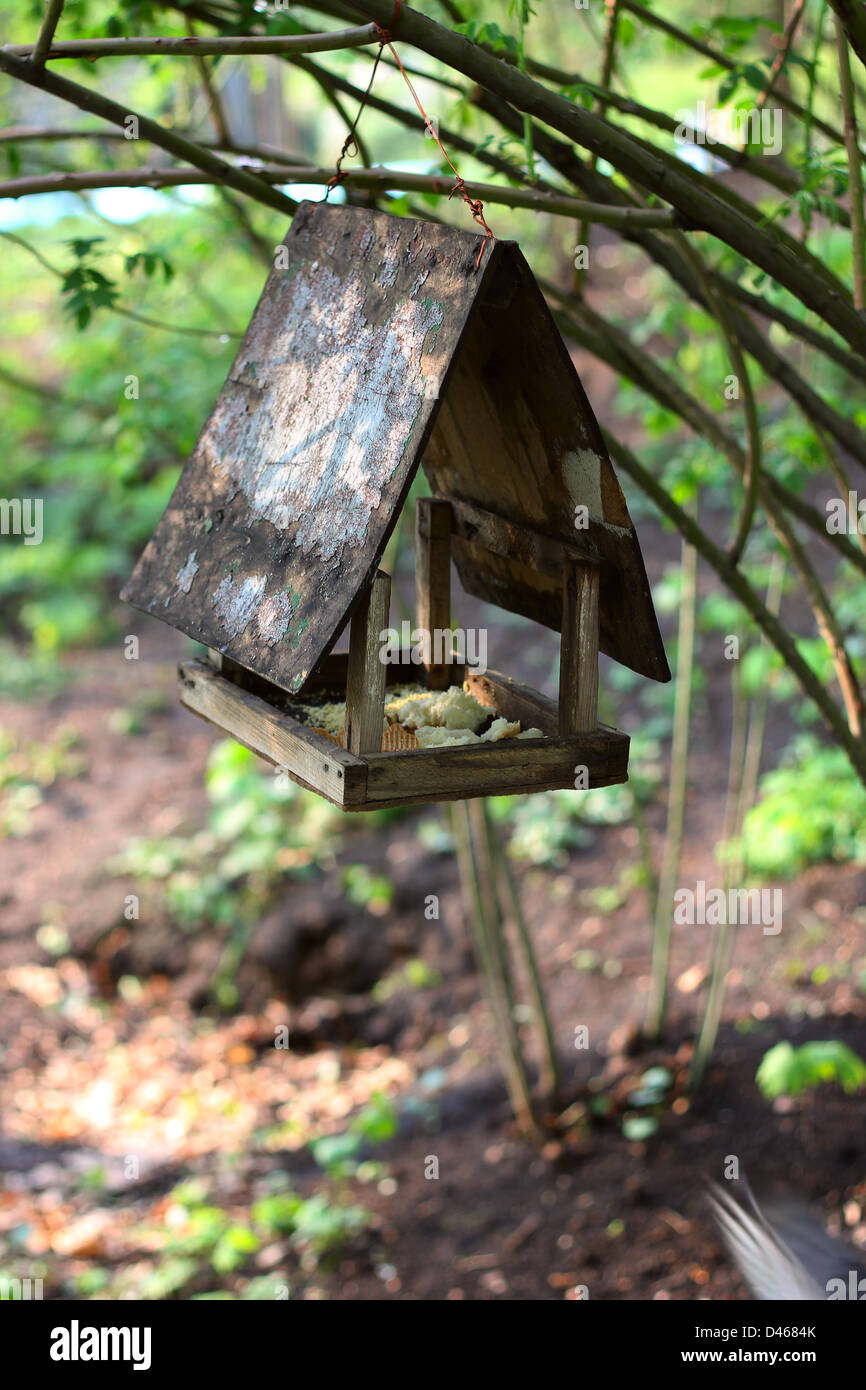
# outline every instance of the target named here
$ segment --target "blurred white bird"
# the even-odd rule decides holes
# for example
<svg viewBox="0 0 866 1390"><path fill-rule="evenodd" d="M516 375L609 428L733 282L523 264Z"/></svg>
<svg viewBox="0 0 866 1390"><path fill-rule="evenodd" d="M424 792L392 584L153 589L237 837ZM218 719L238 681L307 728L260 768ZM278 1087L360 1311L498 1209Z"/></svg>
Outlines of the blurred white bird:
<svg viewBox="0 0 866 1390"><path fill-rule="evenodd" d="M808 1209L794 1201L765 1201L761 1208L745 1183L746 1203L739 1201L728 1188L713 1184L708 1197L724 1242L757 1300L818 1301L841 1299L866 1300L866 1269L862 1253L829 1235Z"/></svg>

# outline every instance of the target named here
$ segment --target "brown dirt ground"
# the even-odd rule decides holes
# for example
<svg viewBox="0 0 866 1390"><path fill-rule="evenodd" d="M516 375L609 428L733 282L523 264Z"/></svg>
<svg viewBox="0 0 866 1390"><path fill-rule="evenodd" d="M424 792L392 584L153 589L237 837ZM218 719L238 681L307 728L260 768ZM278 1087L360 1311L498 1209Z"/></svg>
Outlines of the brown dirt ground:
<svg viewBox="0 0 866 1390"><path fill-rule="evenodd" d="M48 788L26 834L0 844L0 969L3 987L0 1158L0 1253L6 1266L35 1261L45 1272L48 1296L75 1297L75 1278L95 1264L135 1283L157 1257L175 1182L193 1173L209 1179L212 1201L242 1218L274 1169L283 1168L307 1195L323 1185L302 1139L344 1129L351 1113L379 1089L393 1097L401 1113L400 1133L374 1154L388 1165L388 1179L351 1190L375 1214L370 1228L334 1260L317 1265L279 1240L258 1253L245 1273L284 1271L294 1297L342 1299L563 1299L584 1284L593 1299L744 1297L708 1221L700 1183L734 1153L754 1181L793 1189L866 1244L865 1187L861 1142L866 1100L825 1088L802 1107L763 1101L753 1081L760 1057L776 1040L837 1037L866 1054L862 871L846 866L817 867L785 886L785 928L777 938L741 931L718 1051L703 1091L690 1101L683 1086L707 951L700 927L675 932L671 1027L665 1045L630 1055L647 982L650 931L640 891L604 918L586 898L636 859L635 831L628 826L605 828L557 869L523 869L522 890L550 995L565 1071L568 1107L540 1152L519 1137L510 1119L485 1007L469 960L450 858L418 851L415 816L378 830L350 821L334 869L320 885L294 884L260 929L240 976L244 1012L224 1019L201 1004L217 946L214 936L187 938L170 924L122 924L123 881L105 875L104 862L133 836L198 827L203 821L202 772L215 733L175 704L173 667L186 645L173 634L141 619L142 661L130 664L109 649L77 657L70 686L50 701L0 706L0 726L36 740L65 725L77 730L82 770ZM694 723L695 754L682 882L712 878L726 771L726 682L716 669ZM643 1070L667 1065L676 1077L655 1136L640 1144L623 1138L622 1121ZM396 884L395 904L384 920L348 907L336 887L339 866L350 861L386 872ZM543 683L553 660L554 640L505 627L493 663ZM372 1001L368 980L413 956L424 957L441 982ZM144 693L154 697L141 734L114 733L110 714ZM35 928L61 922L73 944L59 961L35 943ZM311 960L281 956L287 933L302 920L309 926ZM441 922L425 922L422 902L429 891L442 896ZM572 962L577 950L596 952L605 969L577 971ZM272 1031L281 1021L291 1025L292 1049L275 1052ZM183 1294L238 1282L204 1273ZM578 1024L589 1026L589 1050L569 1049ZM117 995L118 975L140 979L138 994ZM656 573L676 542L655 537ZM140 1156L140 1177L127 1179L122 1161ZM811 982L817 964L835 968L826 984ZM664 824L661 802L649 815L654 838ZM439 1181L424 1178L429 1156L439 1158ZM776 715L770 746L789 736ZM596 1098L606 1099L607 1116L590 1113ZM104 1171L95 1189L85 1177L95 1167Z"/></svg>

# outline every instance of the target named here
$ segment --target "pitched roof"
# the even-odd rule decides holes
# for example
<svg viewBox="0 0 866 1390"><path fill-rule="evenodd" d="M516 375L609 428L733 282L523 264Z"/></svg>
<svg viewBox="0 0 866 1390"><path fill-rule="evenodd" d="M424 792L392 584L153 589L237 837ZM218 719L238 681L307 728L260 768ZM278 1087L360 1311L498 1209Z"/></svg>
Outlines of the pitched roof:
<svg viewBox="0 0 866 1390"><path fill-rule="evenodd" d="M299 690L335 640L376 568L422 458L433 490L593 553L601 566L601 646L610 656L657 680L669 677L639 546L594 416L545 303L517 244L361 208L304 203L296 215L221 393L161 520L121 597L291 691ZM453 543L458 571L465 590L558 629L561 621L561 586L530 565L482 547L469 529ZM575 531L575 508L588 508L589 527Z"/></svg>

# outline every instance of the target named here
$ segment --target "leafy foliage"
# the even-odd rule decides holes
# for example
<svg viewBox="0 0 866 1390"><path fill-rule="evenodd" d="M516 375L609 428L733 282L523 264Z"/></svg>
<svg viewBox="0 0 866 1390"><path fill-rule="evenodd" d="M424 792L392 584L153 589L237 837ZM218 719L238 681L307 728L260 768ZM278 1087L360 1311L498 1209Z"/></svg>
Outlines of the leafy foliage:
<svg viewBox="0 0 866 1390"><path fill-rule="evenodd" d="M798 738L782 766L767 773L762 780L760 799L745 817L743 851L747 868L763 876L787 876L795 874L810 864L826 860L866 862L866 792L851 770L849 762L841 750L821 744L812 736Z"/></svg>
<svg viewBox="0 0 866 1390"><path fill-rule="evenodd" d="M758 1069L756 1081L764 1096L770 1100L783 1096L797 1097L826 1083L838 1083L847 1094L862 1089L866 1083L866 1064L845 1044L838 1041L822 1041L806 1043L795 1049L786 1040L776 1045L765 1054Z"/></svg>

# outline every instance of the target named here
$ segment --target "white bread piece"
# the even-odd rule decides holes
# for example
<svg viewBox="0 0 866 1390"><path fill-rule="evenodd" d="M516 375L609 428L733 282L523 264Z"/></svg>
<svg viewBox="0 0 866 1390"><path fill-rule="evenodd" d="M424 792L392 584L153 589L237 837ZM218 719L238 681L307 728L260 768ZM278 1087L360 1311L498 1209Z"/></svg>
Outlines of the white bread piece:
<svg viewBox="0 0 866 1390"><path fill-rule="evenodd" d="M415 731L415 736L421 748L441 747L480 742L478 736L468 729L451 729L441 726L420 726Z"/></svg>
<svg viewBox="0 0 866 1390"><path fill-rule="evenodd" d="M520 728L519 722L510 722L503 717L496 718L489 728L479 736L480 741L496 741L517 735Z"/></svg>

